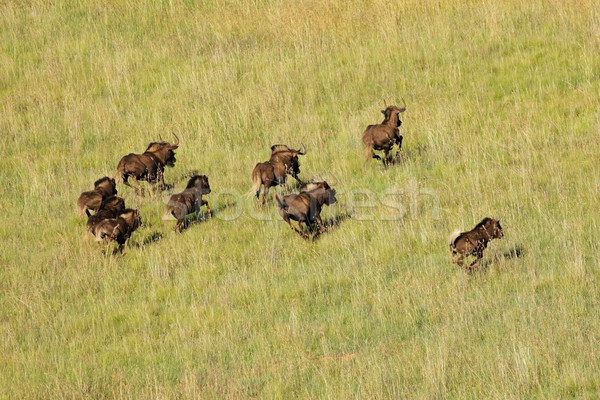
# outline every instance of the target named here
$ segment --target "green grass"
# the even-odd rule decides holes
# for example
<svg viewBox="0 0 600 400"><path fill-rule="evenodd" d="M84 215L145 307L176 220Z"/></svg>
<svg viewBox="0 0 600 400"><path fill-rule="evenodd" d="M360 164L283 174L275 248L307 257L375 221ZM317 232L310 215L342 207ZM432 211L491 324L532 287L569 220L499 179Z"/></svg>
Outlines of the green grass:
<svg viewBox="0 0 600 400"><path fill-rule="evenodd" d="M91 1L1 1L0 6L0 211L4 218L0 233L0 398L570 398L596 398L600 390L599 241L600 145L600 4L596 1L561 2L337 1ZM212 219L193 223L180 236L172 231L175 221L161 222L168 194L137 197L123 184L117 188L128 204L141 210L144 226L134 233L126 256L105 255L95 243L82 241L86 223L77 218L76 199L101 176L113 175L120 158L174 132L182 139L175 168L166 170L166 181L180 191L193 170L208 174L213 192L206 197L215 213ZM272 143L305 144L301 178L336 177L339 203L322 214L333 227L314 242L305 242L288 228L271 204L260 212L246 195L254 163L266 160ZM399 104L405 98L403 162L386 169L375 161L364 163L361 136L366 125L380 122L383 102ZM501 217L506 237L489 245L481 271L467 275L451 263L446 239L454 229L469 230L485 216Z"/></svg>

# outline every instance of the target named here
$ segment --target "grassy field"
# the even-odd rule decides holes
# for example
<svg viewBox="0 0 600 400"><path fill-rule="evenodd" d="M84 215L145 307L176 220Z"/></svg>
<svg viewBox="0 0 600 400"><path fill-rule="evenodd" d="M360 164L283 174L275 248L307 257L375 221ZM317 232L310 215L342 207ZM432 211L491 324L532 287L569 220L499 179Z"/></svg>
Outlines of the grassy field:
<svg viewBox="0 0 600 400"><path fill-rule="evenodd" d="M600 3L596 1L312 1L141 0L77 1L0 1L0 213L0 399L170 398L597 398L600 394L600 222L598 204L600 188ZM106 254L93 242L82 242L86 222L77 217L76 198L103 175L113 176L120 158L174 132L182 139L175 167L166 169L166 180L179 192L194 171L208 174L213 192L206 197L214 211L213 218L194 222L181 234L173 233L174 221L161 221L169 191L140 198L122 184L117 187L129 206L141 210L144 223L124 256ZM272 143L305 144L309 154L301 158L301 178L337 179L338 203L322 213L330 229L313 242L304 241L283 223L272 203L259 212L247 195L255 162L267 160ZM384 102L400 104L403 97L408 107L403 116L404 154L401 162L386 169L376 161L364 163L361 136L366 125L381 122ZM501 217L506 238L489 244L481 270L468 275L451 263L446 239L454 229L469 230L485 216Z"/></svg>

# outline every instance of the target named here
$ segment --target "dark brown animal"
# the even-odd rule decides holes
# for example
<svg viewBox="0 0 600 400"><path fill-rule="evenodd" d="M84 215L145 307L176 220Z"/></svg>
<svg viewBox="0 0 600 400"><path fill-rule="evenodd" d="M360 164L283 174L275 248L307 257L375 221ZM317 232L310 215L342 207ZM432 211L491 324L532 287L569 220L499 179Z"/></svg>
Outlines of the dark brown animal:
<svg viewBox="0 0 600 400"><path fill-rule="evenodd" d="M174 135L177 140L174 144L166 142L153 142L149 144L146 150L143 154L136 154L132 153L122 157L117 167L117 172L115 178L117 182L123 181L125 185L132 187L128 180L130 176L138 186L135 190L143 196L144 192L142 187L138 181L142 180L153 184L159 181L161 190L165 190L164 175L164 170L165 166L173 167L176 160L174 150L178 148L180 142L178 137Z"/></svg>
<svg viewBox="0 0 600 400"><path fill-rule="evenodd" d="M87 224L87 228L85 236L86 241L88 238L90 233L95 236L95 229L98 224L105 219L114 218L118 216L119 212L125 209L125 202L123 198L116 196L111 196L103 201L102 205L96 213L88 218Z"/></svg>
<svg viewBox="0 0 600 400"><path fill-rule="evenodd" d="M78 205L80 218L83 218L84 214L87 214L88 218L91 215L89 211L90 210L97 212L105 199L117 193L115 180L112 178L104 177L94 182L94 190L81 193L77 203Z"/></svg>
<svg viewBox="0 0 600 400"><path fill-rule="evenodd" d="M384 115L384 119L381 124L373 125L369 125L363 133L362 140L365 147L365 156L367 161L372 158L381 159L378 155L374 154L374 150L383 150L385 154L383 161L384 165L388 164L393 160L390 153L396 143L398 145L397 158L399 157L403 138L398 131L402 123L398 115L406 110L406 104L403 99L404 108L400 108L392 105L381 111Z"/></svg>
<svg viewBox="0 0 600 400"><path fill-rule="evenodd" d="M302 230L302 223L306 224L306 229L311 230L312 225L316 223L319 228L319 233L323 233L325 229L320 215L323 205L329 205L334 204L337 200L335 196L336 194L335 190L330 187L326 181L311 184L310 190L299 193L280 197L278 194L276 197L279 208L279 213L290 228L300 234L303 238L308 239L309 235ZM298 221L298 228L292 225L291 220Z"/></svg>
<svg viewBox="0 0 600 400"><path fill-rule="evenodd" d="M257 204L260 206L264 205L269 189L274 186L280 185L282 186L286 184L286 178L288 173L299 182L298 174L300 173L298 155L305 155L306 153L304 146L299 150L292 149L285 145L273 145L271 148L271 156L268 161L256 164L252 174L253 186L249 193L255 193L257 200ZM262 202L258 203L262 185L264 188Z"/></svg>
<svg viewBox="0 0 600 400"><path fill-rule="evenodd" d="M117 217L105 219L96 225L95 232L96 241L99 242L110 243L108 242L116 241L119 245L118 249L123 254L125 253L131 234L142 225L142 220L138 210L128 209L120 211Z"/></svg>
<svg viewBox="0 0 600 400"><path fill-rule="evenodd" d="M181 233L181 229L184 225L186 215L193 213L198 217L202 205L206 205L209 216L211 211L207 201L202 199L202 194L209 194L211 191L207 175L194 175L189 181L185 190L181 193L175 194L171 196L166 208L166 212L163 218L164 221L171 215L177 219L177 223L174 230Z"/></svg>
<svg viewBox="0 0 600 400"><path fill-rule="evenodd" d="M503 230L500 224L500 220L497 220L487 217L477 224L473 230L466 232L462 232L458 231L454 232L450 238L449 243L450 249L452 253L452 262L467 270L469 270L477 267L489 242L494 239L501 239L504 235ZM463 260L469 256L474 256L475 259L469 266L465 267Z"/></svg>

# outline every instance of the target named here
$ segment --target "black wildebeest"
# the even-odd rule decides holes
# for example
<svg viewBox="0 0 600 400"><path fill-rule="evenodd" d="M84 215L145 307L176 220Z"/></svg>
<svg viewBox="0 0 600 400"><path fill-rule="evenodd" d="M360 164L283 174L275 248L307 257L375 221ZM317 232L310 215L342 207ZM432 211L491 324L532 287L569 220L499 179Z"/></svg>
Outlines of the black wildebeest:
<svg viewBox="0 0 600 400"><path fill-rule="evenodd" d="M112 178L104 177L94 182L94 190L83 192L78 199L79 215L82 219L85 213L89 218L90 214L89 209L97 213L105 199L117 193L115 180Z"/></svg>
<svg viewBox="0 0 600 400"><path fill-rule="evenodd" d="M86 241L88 238L90 233L95 236L95 229L98 224L105 219L114 218L118 216L119 212L125 209L125 202L123 198L116 196L111 196L103 201L98 211L92 216L88 217L86 234L85 237Z"/></svg>
<svg viewBox="0 0 600 400"><path fill-rule="evenodd" d="M483 256L483 252L486 248L489 242L494 239L501 239L504 235L503 230L500 224L500 220L497 220L487 217L477 224L473 230L466 232L455 231L449 239L449 244L452 255L452 262L467 270L476 268ZM463 263L464 259L469 256L474 256L475 260L467 267Z"/></svg>
<svg viewBox="0 0 600 400"><path fill-rule="evenodd" d="M279 213L290 228L300 234L303 238L308 239L309 235L301 230L303 222L310 231L312 225L316 223L319 228L319 233L323 233L325 229L320 215L323 205L329 205L334 204L337 200L335 196L336 192L329 185L325 180L321 182L308 184L302 192L281 197L278 194L276 197L279 208ZM298 228L292 225L291 220L298 221Z"/></svg>
<svg viewBox="0 0 600 400"><path fill-rule="evenodd" d="M365 156L367 161L372 158L381 159L381 157L374 154L374 150L383 150L385 154L383 161L385 166L393 160L390 153L394 145L398 144L397 159L399 156L403 138L398 131L402 123L398 115L406 110L406 104L403 98L404 108L399 108L393 105L387 107L381 111L384 115L384 119L381 124L369 125L363 133L362 140L365 147Z"/></svg>
<svg viewBox="0 0 600 400"><path fill-rule="evenodd" d="M255 193L258 202L260 195L261 185L264 186L262 201L259 206L264 205L269 189L274 186L281 185L285 185L287 173L291 175L299 182L298 174L300 173L298 155L306 155L306 150L304 146L299 150L292 149L285 145L274 145L270 147L272 152L270 158L267 162L257 163L252 173L253 186L249 193Z"/></svg>
<svg viewBox="0 0 600 400"><path fill-rule="evenodd" d="M105 219L96 225L95 230L96 241L108 243L114 241L116 241L119 245L119 249L123 255L126 250L131 234L142 225L142 220L138 210L130 209L126 209L119 212L117 217Z"/></svg>
<svg viewBox="0 0 600 400"><path fill-rule="evenodd" d="M211 191L207 175L194 175L189 181L185 190L181 193L175 194L171 196L166 208L166 212L163 218L164 221L171 215L177 219L175 230L180 233L183 226L187 214L195 213L197 218L200 212L200 208L203 204L207 206L207 209L209 216L211 211L208 202L202 198L202 194L209 194Z"/></svg>
<svg viewBox="0 0 600 400"><path fill-rule="evenodd" d="M177 140L174 144L162 141L150 143L143 154L137 154L131 153L121 158L117 168L115 179L118 182L122 180L125 185L132 187L128 181L130 176L138 186L138 188L133 188L143 196L144 192L142 187L138 181L143 180L152 184L159 180L161 186L161 190L165 190L164 175L164 170L165 166L173 167L176 160L174 150L178 148L180 142L178 137L174 135Z"/></svg>

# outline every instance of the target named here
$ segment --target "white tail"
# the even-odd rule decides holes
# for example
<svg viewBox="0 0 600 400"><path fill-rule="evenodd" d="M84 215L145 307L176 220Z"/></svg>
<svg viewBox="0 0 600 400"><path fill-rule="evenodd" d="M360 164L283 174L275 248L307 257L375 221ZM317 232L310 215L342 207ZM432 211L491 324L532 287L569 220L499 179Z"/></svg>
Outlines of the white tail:
<svg viewBox="0 0 600 400"><path fill-rule="evenodd" d="M252 179L253 177L253 185L249 191L246 195L249 197L255 195L256 195L260 188L261 184L260 174L253 174Z"/></svg>
<svg viewBox="0 0 600 400"><path fill-rule="evenodd" d="M449 238L449 246L453 246L457 238L460 236L461 232L460 230L455 230L451 235Z"/></svg>
<svg viewBox="0 0 600 400"><path fill-rule="evenodd" d="M123 173L121 169L122 168L118 168L118 169L113 179L115 180L115 183L121 182L123 179Z"/></svg>

